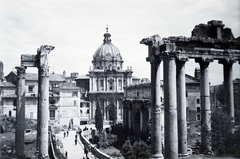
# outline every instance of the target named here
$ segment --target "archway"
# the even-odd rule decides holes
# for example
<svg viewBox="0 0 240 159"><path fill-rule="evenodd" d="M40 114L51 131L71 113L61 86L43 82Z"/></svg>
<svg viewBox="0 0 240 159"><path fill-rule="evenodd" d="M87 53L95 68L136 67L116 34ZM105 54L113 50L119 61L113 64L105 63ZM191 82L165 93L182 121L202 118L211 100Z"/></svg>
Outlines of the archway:
<svg viewBox="0 0 240 159"><path fill-rule="evenodd" d="M134 128L133 132L134 130L134 135L136 138L136 139L140 138L141 133L141 129L140 126L141 128L140 122L141 118L140 120L140 111L137 111L134 117Z"/></svg>

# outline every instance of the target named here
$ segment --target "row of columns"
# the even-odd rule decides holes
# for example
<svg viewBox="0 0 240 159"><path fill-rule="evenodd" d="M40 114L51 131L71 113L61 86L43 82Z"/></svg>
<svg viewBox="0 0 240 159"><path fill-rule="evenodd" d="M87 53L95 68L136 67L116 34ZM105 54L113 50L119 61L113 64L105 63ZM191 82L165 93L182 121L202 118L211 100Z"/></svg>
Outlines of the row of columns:
<svg viewBox="0 0 240 159"><path fill-rule="evenodd" d="M108 82L109 78L107 77L90 77L89 83L90 81L89 87L90 85L90 91L110 91L109 87L110 85L109 80ZM121 91L123 90L124 81L124 77L122 75L120 78L116 77L113 77L114 83L113 81L113 86L112 90ZM132 84L132 80L130 76L126 78L126 84L127 86L131 84ZM102 79L103 83L103 90L100 90L100 85Z"/></svg>
<svg viewBox="0 0 240 159"><path fill-rule="evenodd" d="M160 64L163 60L164 70L164 111L165 122L164 126L165 136L165 158L169 158L171 159L180 157L183 158L188 158L187 149L187 133L186 110L186 98L185 94L186 90L185 79L185 62L188 61L188 57L176 56L175 48L175 44L170 43L162 45L161 39L159 35L154 35L154 36L144 39L139 43L148 45L148 54L147 61L149 61L151 65L151 138L152 142L151 147L152 158L163 158L162 151L160 123L162 122L160 117L162 114L160 107L161 103L160 98ZM200 66L201 76L200 84L201 88L200 97L201 95L201 151L208 154L212 152L211 147L211 138L210 134L211 128L211 118L210 97L209 84L208 69L209 63L213 61L213 58L203 58L195 58L195 62L198 62ZM224 86L227 91L225 94L225 101L227 104L229 109L229 113L234 123L233 87L232 84L232 64L235 60L221 60L218 62L224 64Z"/></svg>
<svg viewBox="0 0 240 159"><path fill-rule="evenodd" d="M39 85L38 100L37 124L37 138L36 153L38 158L49 158L48 153L48 147L49 149L48 140L48 133L49 111L49 75L48 56L49 52L54 49L54 47L46 45L44 45L39 48L36 55L37 59L37 60L30 62L34 62L34 64L29 66L32 67L37 66L38 68ZM23 63L22 65L24 66L16 67L18 79L17 92L17 99L16 118L15 145L16 155L20 157L25 155L24 150L24 142L25 120L25 73L26 65L25 67Z"/></svg>

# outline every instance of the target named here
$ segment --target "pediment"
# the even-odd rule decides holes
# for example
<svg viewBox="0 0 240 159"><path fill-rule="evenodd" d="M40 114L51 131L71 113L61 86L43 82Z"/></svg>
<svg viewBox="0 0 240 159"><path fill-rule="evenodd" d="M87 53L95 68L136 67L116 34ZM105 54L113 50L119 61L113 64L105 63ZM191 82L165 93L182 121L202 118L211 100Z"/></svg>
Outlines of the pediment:
<svg viewBox="0 0 240 159"><path fill-rule="evenodd" d="M185 79L186 83L200 83L200 79L194 77L187 74L185 74Z"/></svg>

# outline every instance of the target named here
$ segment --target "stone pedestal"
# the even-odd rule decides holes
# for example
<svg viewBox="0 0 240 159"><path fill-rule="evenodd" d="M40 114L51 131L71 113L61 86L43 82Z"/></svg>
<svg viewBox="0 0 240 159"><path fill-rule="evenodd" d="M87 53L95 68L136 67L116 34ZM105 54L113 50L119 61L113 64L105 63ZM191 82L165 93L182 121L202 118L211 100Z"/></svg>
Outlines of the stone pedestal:
<svg viewBox="0 0 240 159"><path fill-rule="evenodd" d="M14 67L18 70L17 71L18 82L17 87L17 99L16 116L16 122L15 139L15 148L16 154L18 157L22 157L25 155L24 150L24 140L25 122L25 68L22 66L18 67Z"/></svg>

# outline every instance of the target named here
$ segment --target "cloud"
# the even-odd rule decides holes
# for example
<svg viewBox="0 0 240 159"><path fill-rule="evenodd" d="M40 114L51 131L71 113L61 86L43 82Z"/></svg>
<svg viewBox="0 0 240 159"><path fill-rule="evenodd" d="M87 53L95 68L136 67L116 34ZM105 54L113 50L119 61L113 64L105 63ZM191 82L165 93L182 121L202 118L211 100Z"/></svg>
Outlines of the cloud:
<svg viewBox="0 0 240 159"><path fill-rule="evenodd" d="M104 0L100 1L94 0L85 1L71 0L70 1L64 0L60 1L56 0L28 1L23 0L15 1L6 1L0 0L0 45L1 59L4 63L5 74L9 73L13 67L20 65L20 55L24 53L35 54L37 49L40 45L47 44L55 46L55 49L50 53L49 62L52 71L54 66L54 72L61 73L66 70L68 75L71 72L79 72L80 75L88 73L89 68L91 65L92 57L96 49L102 44L106 26L108 24L110 33L112 34L112 42L120 51L124 59L123 67L132 66L134 72L134 76L141 77L150 77L150 64L146 62L147 48L139 43L141 39L158 33L161 37L165 37L175 35L191 36L191 32L195 25L214 19L222 20L226 26L232 28L235 37L240 36L239 7L239 0L232 0L230 4L228 0L216 1L218 0L206 1L208 0L194 1L187 0L179 1L151 0L146 2L142 0L134 1L130 1L124 0L120 1ZM186 66L187 74L193 75L193 71L196 64L191 62ZM220 73L219 75L211 76L211 80L219 79ZM222 71L219 67L214 67L216 73ZM235 70L239 70L237 66Z"/></svg>

